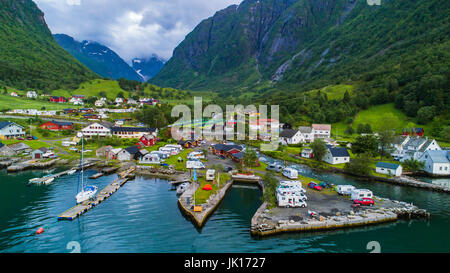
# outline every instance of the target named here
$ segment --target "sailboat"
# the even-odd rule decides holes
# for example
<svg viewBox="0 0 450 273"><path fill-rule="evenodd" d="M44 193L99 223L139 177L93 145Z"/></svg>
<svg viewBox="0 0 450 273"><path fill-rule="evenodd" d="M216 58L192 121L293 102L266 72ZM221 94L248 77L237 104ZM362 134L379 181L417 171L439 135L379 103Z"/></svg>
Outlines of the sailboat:
<svg viewBox="0 0 450 273"><path fill-rule="evenodd" d="M79 185L81 190L76 196L76 200L77 204L81 203L94 197L98 190L98 186L88 185L85 186L84 171L83 164L84 166L83 154L85 153L81 153L81 157L80 164L81 170L78 177L79 179ZM78 137L81 138L82 144L82 151L84 151L84 141L82 133L78 133Z"/></svg>

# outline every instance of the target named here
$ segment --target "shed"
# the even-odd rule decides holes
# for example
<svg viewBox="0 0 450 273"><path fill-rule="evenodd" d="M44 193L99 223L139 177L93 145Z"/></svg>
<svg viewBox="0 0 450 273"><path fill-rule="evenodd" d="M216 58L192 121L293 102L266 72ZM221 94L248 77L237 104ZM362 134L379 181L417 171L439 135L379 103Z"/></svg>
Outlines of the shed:
<svg viewBox="0 0 450 273"><path fill-rule="evenodd" d="M108 152L112 150L113 148L112 146L108 145L107 146L103 146L96 150L96 156L99 157L107 157Z"/></svg>
<svg viewBox="0 0 450 273"><path fill-rule="evenodd" d="M376 165L376 172L378 173L392 175L396 176L400 176L402 173L402 166L397 164L384 162L378 162Z"/></svg>

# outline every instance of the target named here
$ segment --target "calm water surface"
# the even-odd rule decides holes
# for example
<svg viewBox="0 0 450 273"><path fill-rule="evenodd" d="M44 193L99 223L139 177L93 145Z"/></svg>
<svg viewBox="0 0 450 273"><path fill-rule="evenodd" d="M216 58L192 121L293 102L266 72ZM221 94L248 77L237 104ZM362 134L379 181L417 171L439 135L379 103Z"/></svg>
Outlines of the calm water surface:
<svg viewBox="0 0 450 273"><path fill-rule="evenodd" d="M176 191L171 191L168 182L160 179L139 177L129 182L106 201L74 221L57 221L57 215L74 205L74 200L77 184L77 175L58 178L52 185L26 187L28 179L44 175L40 172L30 171L9 175L4 171L0 171L0 252L70 252L66 247L70 241L80 242L81 252L368 252L365 247L369 241L380 241L382 252L450 252L450 197L445 194L372 182L362 182L336 174L317 174L304 167L297 167L305 174L337 184L351 184L373 190L376 195L407 201L426 209L432 213L431 221L403 221L363 228L321 233L289 234L261 239L251 238L249 231L251 218L261 203L260 199L261 193L258 188L244 185L233 186L219 207L200 232L178 211ZM112 175L87 181L102 188L117 177ZM35 236L35 231L40 227L45 227L45 233ZM88 170L88 175L95 173Z"/></svg>

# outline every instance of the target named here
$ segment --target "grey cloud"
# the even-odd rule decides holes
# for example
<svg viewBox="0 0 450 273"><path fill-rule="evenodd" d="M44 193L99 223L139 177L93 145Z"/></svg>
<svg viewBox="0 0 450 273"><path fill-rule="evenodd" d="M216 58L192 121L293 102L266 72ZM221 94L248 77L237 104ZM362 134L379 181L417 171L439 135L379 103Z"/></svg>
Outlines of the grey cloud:
<svg viewBox="0 0 450 273"><path fill-rule="evenodd" d="M202 20L213 15L217 11L233 4L239 4L242 0L78 0L34 0L45 14L46 21L53 33L65 33L79 40L90 40L97 41L111 48L127 61L135 57L147 57L155 53L167 59L172 55L172 51L197 24Z"/></svg>

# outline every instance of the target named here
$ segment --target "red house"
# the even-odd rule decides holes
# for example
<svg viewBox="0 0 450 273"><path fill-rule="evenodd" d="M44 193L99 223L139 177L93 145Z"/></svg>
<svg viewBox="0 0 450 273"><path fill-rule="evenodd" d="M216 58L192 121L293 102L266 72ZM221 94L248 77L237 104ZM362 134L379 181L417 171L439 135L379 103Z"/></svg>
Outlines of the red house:
<svg viewBox="0 0 450 273"><path fill-rule="evenodd" d="M73 123L69 122L52 121L48 121L48 122L41 124L40 126L42 129L55 131L66 130L72 130L73 128Z"/></svg>
<svg viewBox="0 0 450 273"><path fill-rule="evenodd" d="M156 142L156 137L150 134L146 134L141 137L137 145L140 148L142 148L142 146L146 147L153 146Z"/></svg>
<svg viewBox="0 0 450 273"><path fill-rule="evenodd" d="M402 135L405 136L409 135L410 136L418 136L422 137L424 134L424 129L422 128L404 128L402 131Z"/></svg>
<svg viewBox="0 0 450 273"><path fill-rule="evenodd" d="M62 97L57 96L53 96L51 97L50 98L50 102L60 103L64 103L68 101L63 97L61 96Z"/></svg>

